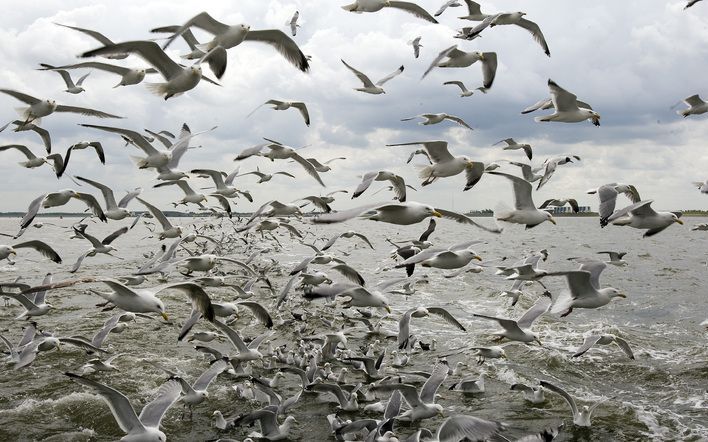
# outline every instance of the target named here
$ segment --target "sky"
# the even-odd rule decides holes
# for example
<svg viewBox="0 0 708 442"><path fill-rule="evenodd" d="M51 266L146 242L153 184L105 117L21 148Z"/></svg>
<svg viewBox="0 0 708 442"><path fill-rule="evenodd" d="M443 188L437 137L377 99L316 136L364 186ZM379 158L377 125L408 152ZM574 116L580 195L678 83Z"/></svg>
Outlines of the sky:
<svg viewBox="0 0 708 442"><path fill-rule="evenodd" d="M634 183L644 199L655 199L655 209L708 209L708 196L700 194L690 183L708 179L708 115L681 118L673 105L696 93L708 96L705 74L708 70L708 1L683 11L684 0L600 0L592 2L499 0L481 3L483 13L524 10L527 18L539 24L551 50L549 59L527 31L511 25L491 28L473 42L453 38L457 29L474 23L456 18L465 14L465 7L449 8L435 25L390 7L376 13L354 14L341 9L346 0L176 2L172 1L51 1L33 2L5 0L0 18L0 86L64 104L90 107L126 117L112 120L57 113L44 118L41 125L50 131L57 153L80 140L100 140L106 151L107 165L101 166L92 150L74 152L66 173L86 177L113 186L118 197L127 190L142 186L144 198L164 209L182 196L176 185L154 189L156 173L137 169L131 157L142 154L115 135L77 126L82 123L177 132L184 121L196 132L218 125L218 129L193 139L201 148L188 151L180 164L181 171L207 167L229 172L239 165L242 171L289 171L296 179L281 176L261 185L253 175L237 178L237 186L251 191L256 201L237 200L236 211L249 211L271 198L287 202L340 189L353 190L367 171L389 170L401 175L419 191L410 191L407 199L459 211L494 207L500 202L512 205L511 185L502 177L487 175L471 191L463 192L464 176L444 178L422 189L415 169L421 158L408 165L405 160L414 147L385 147L391 143L433 140L447 140L452 153L488 163L500 159L527 161L522 151L503 151L493 143L508 137L533 145L535 166L549 156L576 154L583 160L559 168L552 180L533 197L538 205L547 198L575 197L583 205L597 206L597 198L584 192L608 182ZM78 63L77 54L102 46L86 35L54 24L59 23L98 30L115 42L159 38L149 29L183 23L206 7L208 14L227 24L247 23L254 29L288 29L286 23L297 9L301 26L294 40L312 60L309 74L298 71L269 46L247 42L228 50L228 70L218 86L203 82L184 95L165 101L149 92L144 84L113 89L119 77L96 70L84 82L86 93L68 95L59 74L36 70L41 62L56 65ZM42 193L77 187L67 176L58 181L49 167L27 170L16 163L24 159L18 151L2 152L0 211L24 211L31 200ZM547 84L549 78L590 104L602 116L600 128L589 123L537 123L519 111L549 95ZM470 89L482 85L480 63L461 69L435 69L422 81L421 75L441 50L455 44L464 51L497 51L499 66L492 90L461 99L456 88L441 83L461 79ZM295 163L255 157L237 163L232 160L243 149L262 142L264 136L294 147L308 146L299 153L323 161L343 155L347 160L333 163L333 171L323 174L324 189ZM403 64L405 71L385 85L386 95L369 95L352 90L362 84L339 60L343 59L376 81ZM273 111L264 106L248 118L247 114L270 98L305 101L313 123L307 128L296 110ZM438 111L460 116L475 129L469 130L447 122L426 127L401 118ZM25 144L39 156L44 150L35 134L6 130L0 134L0 144ZM342 195L332 206L340 209L393 198L387 191L372 195L381 183L354 201ZM0 93L0 124L15 119L21 102ZM173 60L189 50L180 39L167 49ZM147 66L139 57L111 62L132 67ZM421 36L421 56L415 60L409 40ZM433 13L444 1L418 0L418 4ZM207 187L211 182L195 177L188 179L195 188ZM207 41L209 34L195 29L198 40ZM67 210L83 210L80 202L71 202ZM84 185L80 191L99 193ZM74 78L89 71L74 70ZM145 81L162 81L158 74Z"/></svg>

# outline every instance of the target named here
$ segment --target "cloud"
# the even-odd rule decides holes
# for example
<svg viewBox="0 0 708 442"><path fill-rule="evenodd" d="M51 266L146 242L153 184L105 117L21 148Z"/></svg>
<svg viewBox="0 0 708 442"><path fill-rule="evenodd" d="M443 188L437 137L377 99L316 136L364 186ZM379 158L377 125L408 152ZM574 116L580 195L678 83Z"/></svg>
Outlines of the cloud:
<svg viewBox="0 0 708 442"><path fill-rule="evenodd" d="M252 178L238 178L238 185L251 190L258 199L252 206L239 200L239 210L248 210L271 198L288 201L341 188L352 190L366 171L387 169L402 175L419 190L408 197L421 202L453 201L457 209L494 207L498 201L512 202L508 182L488 175L473 189L463 194L464 176L451 177L421 189L414 164L404 164L412 148L386 148L386 143L442 139L449 141L451 152L487 162L502 158L525 162L522 151L503 151L491 144L508 136L533 145L536 165L549 156L567 153L581 155L582 162L562 167L536 197L538 203L548 197L577 197L584 206L598 204L585 190L611 181L631 182L660 209L708 208L708 201L691 187L691 181L705 179L708 165L706 116L681 119L670 106L693 93L707 94L703 73L708 71L708 8L682 10L683 2L658 0L591 3L539 1L484 2L483 12L521 9L540 25L552 53L548 59L526 30L505 25L485 30L482 38L469 42L452 38L456 29L471 23L458 20L464 8L448 8L436 26L394 9L367 14L347 13L333 0L241 2L235 10L231 1L208 2L208 12L225 23L248 22L253 29L278 28L288 32L285 23L299 9L301 26L295 39L305 54L312 55L310 74L300 73L269 46L247 42L229 50L228 69L219 87L204 82L183 96L163 101L140 85L113 89L117 76L95 70L85 82L86 92L75 97L65 93L59 75L36 70L38 63L65 64L76 62L76 55L100 45L86 35L52 24L56 22L98 30L115 41L156 38L150 28L183 22L200 11L202 4L160 1L77 1L69 8L59 0L29 3L9 0L0 19L1 58L0 87L19 90L41 98L52 97L63 103L91 107L127 117L122 120L101 120L73 115L49 115L42 124L52 133L56 151L63 151L70 145L85 138L103 141L108 163L102 167L88 150L74 155L68 171L107 183L119 192L142 185L146 198L162 207L181 197L177 188L152 189L154 173L137 170L129 156L141 154L117 136L78 126L78 122L177 132L184 121L197 132L217 125L218 129L193 140L204 147L187 152L180 167L183 171L199 167L267 171L286 170L298 176L296 182L286 178L257 186ZM27 171L17 165L18 153L4 152L0 170L5 178L0 210L24 210L31 199L40 193L76 186L67 177L58 182L47 167ZM441 85L446 80L463 80L470 89L482 84L479 64L463 69L436 69L422 81L421 75L437 52L454 43L464 50L497 51L500 65L494 87L488 93L460 99L456 88ZM602 115L602 126L533 122L533 115L521 115L520 110L548 95L548 77L589 103ZM300 153L323 161L343 155L348 160L335 162L323 178L328 187L323 189L295 163L252 158L238 164L232 160L241 149L261 142L265 136L295 147L307 145ZM353 91L361 83L339 60L343 59L376 81L403 64L405 71L385 85L386 95L372 96ZM312 116L312 127L306 127L296 111L278 112L263 109L246 118L255 107L271 98L305 100ZM447 123L425 127L399 119L426 112L444 112L462 117L475 128L472 132ZM0 144L23 143L39 154L42 148L34 134L6 132L0 133ZM0 95L0 122L14 120L19 102ZM382 193L352 201L346 195L334 204L339 208L389 198ZM408 40L422 36L422 56L415 60ZM178 39L167 52L177 60L187 47ZM146 65L137 57L115 62L132 67ZM434 11L440 1L420 1L427 10ZM210 182L194 177L194 187L207 187ZM209 35L195 29L198 40L205 41ZM160 81L157 75L145 81Z"/></svg>

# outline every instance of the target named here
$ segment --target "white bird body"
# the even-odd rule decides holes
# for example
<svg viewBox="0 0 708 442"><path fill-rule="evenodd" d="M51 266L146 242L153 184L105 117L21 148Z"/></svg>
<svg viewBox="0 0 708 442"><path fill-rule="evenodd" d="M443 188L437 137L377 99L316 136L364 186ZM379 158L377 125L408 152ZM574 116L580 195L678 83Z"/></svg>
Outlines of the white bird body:
<svg viewBox="0 0 708 442"><path fill-rule="evenodd" d="M577 100L577 96L560 87L553 80L549 79L548 84L552 98L552 104L556 111L552 114L534 118L538 122L557 122L574 123L589 120L596 126L600 126L600 115L592 109L581 107Z"/></svg>
<svg viewBox="0 0 708 442"><path fill-rule="evenodd" d="M689 106L689 108L682 110L676 112L685 118L691 115L699 115L708 112L708 103L701 99L699 95L697 94L683 100L685 104Z"/></svg>

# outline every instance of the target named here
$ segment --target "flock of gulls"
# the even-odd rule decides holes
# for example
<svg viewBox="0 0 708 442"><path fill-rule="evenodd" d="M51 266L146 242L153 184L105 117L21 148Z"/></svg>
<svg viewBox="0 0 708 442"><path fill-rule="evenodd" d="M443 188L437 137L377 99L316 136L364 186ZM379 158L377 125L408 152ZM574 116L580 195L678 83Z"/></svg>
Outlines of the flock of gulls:
<svg viewBox="0 0 708 442"><path fill-rule="evenodd" d="M1 128L36 132L38 146L0 145L3 156L20 155L24 168L52 167L58 178L67 172L72 154L90 162L91 150L105 165L104 144L119 142L136 149L135 165L156 172L156 187L179 186L185 196L173 204L195 207L211 215L203 225L179 226L135 189L118 199L113 189L88 177L70 176L83 190L66 189L44 193L32 200L15 233L4 233L8 244L0 246L0 258L12 264L14 255L37 252L58 265L63 261L50 240L22 240L25 231L42 225L34 220L38 213L79 199L91 214L71 227L71 235L88 246L68 271L81 275L56 281L50 271L43 281L4 281L0 286L9 308L19 312L7 336L0 335L6 349L6 369L21 370L44 366L42 354L67 344L87 353L86 364L66 374L66 393L84 388L103 398L127 441L166 441L160 424L172 406L180 402L190 414L209 413L226 441L233 435L270 440L308 437L292 431L298 421L291 411L305 396L331 398L331 439L378 441L446 441L506 439L508 424L450 412L437 400L440 387L468 395L484 392L484 377L473 376L467 363L450 364L447 358L457 354L487 365L506 358L505 345L543 345L533 325L541 316L578 314L579 309L611 308L612 300L627 297L621 290L601 283L600 276L607 265L626 266L624 251L597 251L608 259L574 258L575 269L541 269L547 250L528 252L511 265L500 259L484 260L472 249L482 241L447 243L434 236L437 221L456 222L471 235L477 230L499 235L505 222L532 227L557 221L548 209L569 204L576 213L579 205L574 198L552 198L537 206L533 196L563 165L581 160L577 154L548 158L539 166L532 166L533 147L510 138L499 141L503 150L518 151L519 160L484 163L455 153L444 140L404 141L389 145L410 162L417 159L421 187L464 173L466 192L484 178L510 183L514 203L495 212L496 223L474 220L464 214L408 200L409 185L401 176L384 169L367 172L356 189L331 191L325 195L306 195L294 202L266 201L246 219L231 216L235 198L254 199L244 187L274 179L293 180L298 169L324 187L327 174L346 158L306 158L296 149L271 139L239 152L234 161L263 156L287 169L273 173L203 168L181 171L178 164L198 136L185 124L179 134L80 122L97 133L95 139L74 142L64 154L53 153L51 134L40 125L56 111L110 120L121 116L35 97L30 92L0 88L0 92L24 104L20 117ZM311 59L297 45L298 11L281 31L223 22L204 11L181 23L151 30L168 38L114 42L95 30L57 24L88 36L82 62L57 66L41 63L40 69L59 74L70 94L82 94L88 75L118 75L116 88L137 85L147 78L163 78L148 85L149 90L168 101L206 82L218 84L227 69L228 52L241 44L260 43L263 51L275 51L293 68L308 73ZM121 361L121 348L106 349L105 342L144 317L176 322L182 326L177 337L162 329L164 345L194 343L194 365L204 369L195 381L171 367L154 364L167 378L138 415L129 398L102 379L103 372L135 370ZM396 306L396 297L415 297L421 267L453 272L443 276L454 279L469 272L491 271L512 282L499 301L536 298L531 307L514 319L477 313L461 319L439 305L422 305L403 311ZM468 42L509 24L525 29L547 57L551 51L539 25L520 11L483 13L478 2L449 0L433 15L412 1L358 0L340 8L361 15L392 9L432 23L453 7L467 9L457 38ZM393 242L389 273L396 276L370 285L334 246L348 240L371 249L389 244L375 244L363 233L345 229L352 218L402 226L426 223L428 228L416 239ZM675 223L682 224L681 213L655 211L632 183L601 183L587 193L598 195L600 225L630 226L652 237ZM92 338L65 336L42 327L44 315L62 315L47 301L73 286L82 287L105 302L100 305L113 312ZM572 426L590 427L593 412L605 401L583 406L552 378L509 387L532 406L547 401L566 401L573 421L522 437L519 441L549 441ZM140 220L151 229L155 252L145 254L145 262L130 275L92 276L91 258L99 254L111 255L122 235L130 235ZM457 43L439 52L426 71L481 66L481 85L471 89L457 79L442 83L458 87L462 98L477 92L491 93L497 68L497 53L461 50ZM549 78L548 96L521 112L550 111L536 122L600 124L600 113ZM424 318L467 334L470 325L496 324L495 342L442 353L416 337L416 326ZM384 182L393 200L336 210L339 197L358 198L376 182ZM635 359L629 342L613 334L590 334L571 357L580 357L597 345L615 344L628 358ZM209 409L209 388L214 383L231 383L239 395L228 412ZM405 70L403 65L374 83L367 74L341 60L363 85L354 90L369 94L385 94L383 86ZM287 249L291 243L312 251L297 265L289 269L275 259L261 259ZM170 318L162 293L182 293L192 306L189 316ZM472 129L462 118L444 113L427 113L402 119L430 126L447 121ZM306 102L262 98L274 110L295 109L310 124ZM684 117L708 112L708 104L697 95L685 99L688 108L679 112ZM320 224L341 224L342 232L325 239L304 230ZM97 221L114 224L132 218L103 239L94 235L91 226ZM298 392L288 398L278 384L286 376L302 382ZM543 282L551 277L565 278L567 290L552 294ZM169 57L164 49L182 42L189 50L179 62ZM421 57L421 36L411 41L415 58ZM234 320L252 316L252 325L238 329ZM202 194L193 183L200 178L210 191ZM434 429L427 420L443 415L445 419ZM708 193L708 180L695 183L701 193ZM429 366L428 371L408 371L412 364ZM275 275L285 272L290 277L274 285ZM4 141L13 139L9 130L1 134ZM135 68L114 64L122 59ZM17 343L8 336L23 334Z"/></svg>

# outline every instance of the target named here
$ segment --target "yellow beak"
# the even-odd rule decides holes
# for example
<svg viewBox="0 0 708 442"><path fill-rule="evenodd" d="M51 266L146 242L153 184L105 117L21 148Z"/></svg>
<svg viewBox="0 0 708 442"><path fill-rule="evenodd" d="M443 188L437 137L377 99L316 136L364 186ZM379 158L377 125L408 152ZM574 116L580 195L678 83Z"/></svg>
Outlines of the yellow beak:
<svg viewBox="0 0 708 442"><path fill-rule="evenodd" d="M386 305L385 308L389 314L392 312L391 308L389 307L391 306Z"/></svg>
<svg viewBox="0 0 708 442"><path fill-rule="evenodd" d="M627 295L621 293L616 296L621 297L625 299L627 298Z"/></svg>
<svg viewBox="0 0 708 442"><path fill-rule="evenodd" d="M555 225L557 225L557 224L554 218L552 217L548 220Z"/></svg>
<svg viewBox="0 0 708 442"><path fill-rule="evenodd" d="M433 216L441 218L442 217L444 216L439 212L436 210L435 209L432 213Z"/></svg>
<svg viewBox="0 0 708 442"><path fill-rule="evenodd" d="M164 312L160 312L161 317L166 321L169 321L169 319L168 315Z"/></svg>
<svg viewBox="0 0 708 442"><path fill-rule="evenodd" d="M682 220L678 219L676 219L676 223L678 223L682 225L684 225L684 222Z"/></svg>
<svg viewBox="0 0 708 442"><path fill-rule="evenodd" d="M472 258L477 260L479 261L482 261L482 258L480 256L476 255Z"/></svg>

